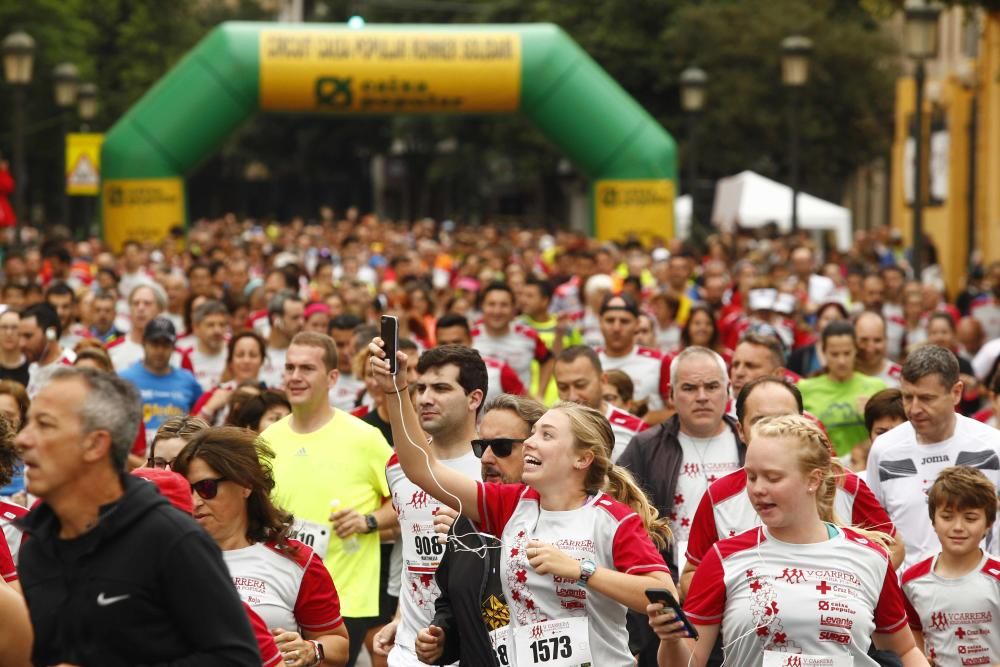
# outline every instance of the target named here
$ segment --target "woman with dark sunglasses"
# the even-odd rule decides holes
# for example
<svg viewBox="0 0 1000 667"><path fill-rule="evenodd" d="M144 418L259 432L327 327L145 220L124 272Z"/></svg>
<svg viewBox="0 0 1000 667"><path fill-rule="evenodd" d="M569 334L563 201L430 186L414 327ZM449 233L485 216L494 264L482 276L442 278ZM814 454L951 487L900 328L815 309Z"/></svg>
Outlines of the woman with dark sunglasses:
<svg viewBox="0 0 1000 667"><path fill-rule="evenodd" d="M202 430L187 444L174 461L173 470L185 476L191 486L195 518L216 542L221 550L240 597L262 618L273 633L284 662L288 667L343 666L348 658L348 636L341 617L338 595L329 573L312 548L291 538L293 517L276 506L270 496L274 483L272 472L273 453L252 431L231 427L218 427Z"/></svg>
<svg viewBox="0 0 1000 667"><path fill-rule="evenodd" d="M654 539L663 546L670 533L629 473L610 462L614 439L610 424L600 412L574 403L559 403L538 419L531 436L522 444L522 484L482 483L439 463L433 451L420 441L420 421L405 389L406 354L397 353L399 375L390 376L381 338L371 343L373 372L388 395L397 457L408 479L441 502L457 510L479 526L490 547L500 553L499 574L510 614L506 654L508 664L523 667L557 660L561 664L592 664L604 667L631 667L636 663L627 645L626 608L645 614L647 606L646 589L656 587L676 592ZM678 650L678 661L688 657Z"/></svg>

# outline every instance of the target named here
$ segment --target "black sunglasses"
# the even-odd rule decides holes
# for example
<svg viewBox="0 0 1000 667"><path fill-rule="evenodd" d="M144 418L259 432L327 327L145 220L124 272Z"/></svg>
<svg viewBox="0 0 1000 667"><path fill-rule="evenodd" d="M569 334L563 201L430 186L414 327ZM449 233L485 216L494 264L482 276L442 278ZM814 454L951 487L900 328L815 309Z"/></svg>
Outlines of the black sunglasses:
<svg viewBox="0 0 1000 667"><path fill-rule="evenodd" d="M207 500L214 499L217 495L220 482L227 481L222 477L218 478L206 478L190 485L192 492L196 492L202 499Z"/></svg>
<svg viewBox="0 0 1000 667"><path fill-rule="evenodd" d="M473 452L477 458L481 458L487 448L492 449L494 455L499 458L507 458L512 452L513 446L524 442L526 438L493 438L491 439L475 439L471 441Z"/></svg>

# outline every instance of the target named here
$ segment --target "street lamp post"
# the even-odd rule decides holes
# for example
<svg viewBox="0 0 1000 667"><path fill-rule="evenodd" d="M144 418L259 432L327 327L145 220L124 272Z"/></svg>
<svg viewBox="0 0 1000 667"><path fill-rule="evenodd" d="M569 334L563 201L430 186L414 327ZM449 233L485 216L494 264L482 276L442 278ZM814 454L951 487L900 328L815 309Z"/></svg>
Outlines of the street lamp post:
<svg viewBox="0 0 1000 667"><path fill-rule="evenodd" d="M69 122L70 110L76 105L80 81L79 72L76 66L70 62L64 62L56 66L53 72L54 92L55 102L60 111L63 143L63 153L65 157L68 142ZM65 174L62 179L62 211L63 223L70 227L70 199L67 193Z"/></svg>
<svg viewBox="0 0 1000 667"><path fill-rule="evenodd" d="M82 131L86 132L90 131L90 124L98 114L98 88L96 84L88 82L79 85L77 96L77 112L82 122ZM82 232L84 236L90 233L93 222L94 197L86 196L82 198L83 220Z"/></svg>
<svg viewBox="0 0 1000 667"><path fill-rule="evenodd" d="M7 83L13 86L14 98L14 160L15 182L15 212L16 218L14 247L20 247L21 239L21 226L26 215L24 199L25 186L27 179L24 146L24 90L31 83L35 48L34 38L22 31L17 31L7 36L0 47L3 56L4 76Z"/></svg>
<svg viewBox="0 0 1000 667"><path fill-rule="evenodd" d="M913 259L911 263L915 279L920 281L923 257L923 212L924 150L923 115L926 59L934 57L937 51L939 6L935 3L924 0L907 0L904 6L905 26L904 38L907 55L915 62L915 109L914 116L916 129L914 159L912 238Z"/></svg>
<svg viewBox="0 0 1000 667"><path fill-rule="evenodd" d="M791 221L791 231L794 236L798 231L798 197L800 185L799 144L800 139L799 116L800 96L797 91L808 82L810 58L813 48L812 40L803 36L795 35L784 38L781 43L782 59L782 83L791 90L790 105L790 186L792 190Z"/></svg>
<svg viewBox="0 0 1000 667"><path fill-rule="evenodd" d="M693 226L707 227L707 221L703 220L698 206L697 185L698 176L696 139L697 117L704 107L707 96L706 92L708 77L705 71L695 66L691 66L682 71L680 76L681 106L686 115L686 127L688 142L688 147L685 156L686 175L685 176L687 193L691 197Z"/></svg>

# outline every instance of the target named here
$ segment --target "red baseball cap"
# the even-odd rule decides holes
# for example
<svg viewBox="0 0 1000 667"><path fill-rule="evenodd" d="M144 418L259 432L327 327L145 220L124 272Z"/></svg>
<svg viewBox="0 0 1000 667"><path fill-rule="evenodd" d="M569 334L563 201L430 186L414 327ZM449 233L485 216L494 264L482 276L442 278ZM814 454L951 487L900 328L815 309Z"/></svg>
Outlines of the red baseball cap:
<svg viewBox="0 0 1000 667"><path fill-rule="evenodd" d="M193 514L194 506L190 486L186 478L178 473L169 470L143 467L133 470L131 474L145 479L155 484L161 494L176 508L188 514Z"/></svg>

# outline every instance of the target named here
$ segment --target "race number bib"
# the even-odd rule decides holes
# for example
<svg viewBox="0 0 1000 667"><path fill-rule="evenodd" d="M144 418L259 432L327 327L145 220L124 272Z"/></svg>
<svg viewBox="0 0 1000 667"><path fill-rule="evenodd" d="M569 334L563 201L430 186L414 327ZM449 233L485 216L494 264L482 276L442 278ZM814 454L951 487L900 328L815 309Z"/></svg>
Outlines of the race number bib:
<svg viewBox="0 0 1000 667"><path fill-rule="evenodd" d="M514 641L518 665L543 665L547 667L589 667L592 663L589 641L589 625L586 617L576 617L567 619L560 619L518 627L514 633Z"/></svg>
<svg viewBox="0 0 1000 667"><path fill-rule="evenodd" d="M320 558L325 559L327 555L330 541L331 527L329 524L323 524L311 522L300 519L296 519L293 524L289 537L295 539L309 546Z"/></svg>
<svg viewBox="0 0 1000 667"><path fill-rule="evenodd" d="M445 550L445 542L438 540L438 534L434 531L433 516L430 520L422 521L418 520L406 522L403 527L403 563L412 572L425 572L434 573L442 558Z"/></svg>
<svg viewBox="0 0 1000 667"><path fill-rule="evenodd" d="M846 654L823 656L803 654L794 654L772 651L764 651L764 656L762 667L853 667L853 656Z"/></svg>
<svg viewBox="0 0 1000 667"><path fill-rule="evenodd" d="M500 667L506 667L510 665L510 626L505 626L489 632L491 646Z"/></svg>

